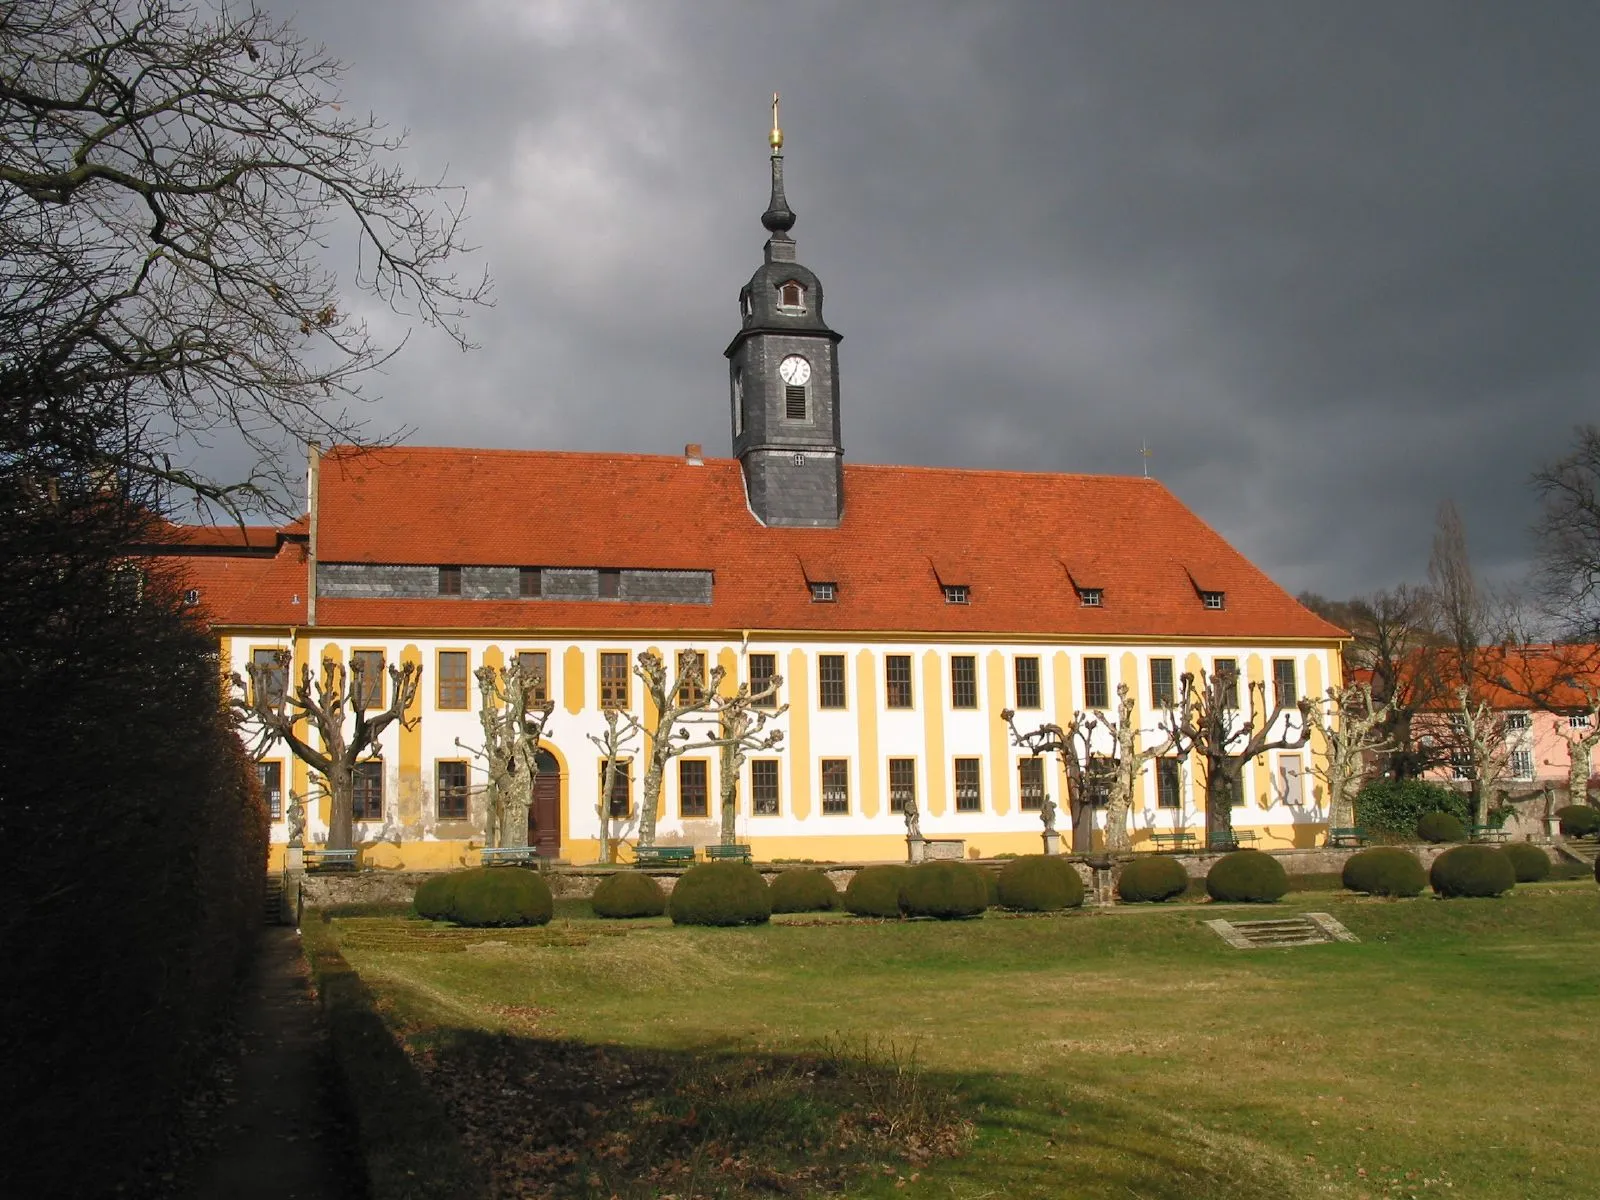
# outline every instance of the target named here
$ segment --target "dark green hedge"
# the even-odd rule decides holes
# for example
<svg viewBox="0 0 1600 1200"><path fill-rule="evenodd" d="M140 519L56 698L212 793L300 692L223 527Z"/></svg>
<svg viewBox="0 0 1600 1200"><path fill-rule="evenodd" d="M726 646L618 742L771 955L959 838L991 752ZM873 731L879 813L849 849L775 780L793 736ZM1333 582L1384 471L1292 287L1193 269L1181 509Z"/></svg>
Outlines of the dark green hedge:
<svg viewBox="0 0 1600 1200"><path fill-rule="evenodd" d="M599 917L621 919L661 916L666 911L667 896L653 877L647 874L629 870L610 875L600 882L591 898L591 908Z"/></svg>
<svg viewBox="0 0 1600 1200"><path fill-rule="evenodd" d="M1448 812L1464 823L1469 817L1468 798L1448 788L1416 779L1399 780L1379 779L1370 782L1360 790L1355 803L1356 822L1371 834L1388 835L1408 839L1415 835L1418 820L1427 812Z"/></svg>
<svg viewBox="0 0 1600 1200"><path fill-rule="evenodd" d="M1551 860L1544 850L1527 842L1508 842L1501 849L1511 862L1516 882L1538 882L1548 878L1552 870Z"/></svg>
<svg viewBox="0 0 1600 1200"><path fill-rule="evenodd" d="M549 922L553 914L553 898L547 883L535 870L508 867L480 867L457 873L449 910L449 919L459 925L471 927L488 927L542 925Z"/></svg>
<svg viewBox="0 0 1600 1200"><path fill-rule="evenodd" d="M449 920L452 909L455 889L462 872L456 871L434 876L426 880L418 886L414 894L413 907L418 915L429 920Z"/></svg>
<svg viewBox="0 0 1600 1200"><path fill-rule="evenodd" d="M850 879L844 894L844 907L854 915L878 917L898 917L902 915L901 895L910 867L898 865L877 865L862 868Z"/></svg>
<svg viewBox="0 0 1600 1200"><path fill-rule="evenodd" d="M1570 805L1558 809L1555 815L1559 818L1561 835L1567 837L1590 837L1600 833L1600 810L1586 805Z"/></svg>
<svg viewBox="0 0 1600 1200"><path fill-rule="evenodd" d="M1187 890L1190 878L1182 863L1166 854L1151 854L1131 860L1124 864L1118 877L1117 885L1119 898L1126 902L1162 902L1181 895Z"/></svg>
<svg viewBox="0 0 1600 1200"><path fill-rule="evenodd" d="M758 871L750 865L733 862L711 862L692 867L680 877L669 898L668 913L674 923L682 925L729 926L764 923L769 920L772 909L769 888Z"/></svg>
<svg viewBox="0 0 1600 1200"><path fill-rule="evenodd" d="M1464 824L1454 814L1446 812L1427 812L1419 818L1416 827L1416 835L1422 840L1433 844L1465 842L1467 836Z"/></svg>
<svg viewBox="0 0 1600 1200"><path fill-rule="evenodd" d="M1354 853L1346 862L1341 877L1342 885L1349 890L1379 896L1406 897L1419 895L1428 884L1427 873L1415 855L1397 847L1375 847Z"/></svg>
<svg viewBox="0 0 1600 1200"><path fill-rule="evenodd" d="M1288 892L1288 877L1283 867L1274 857L1259 850L1243 849L1224 855L1211 866L1206 879L1207 892L1211 899L1222 902L1247 902L1268 903L1275 902Z"/></svg>
<svg viewBox="0 0 1600 1200"><path fill-rule="evenodd" d="M773 913L790 913L832 911L842 906L842 899L837 888L825 872L813 869L786 870L774 878L770 886Z"/></svg>
<svg viewBox="0 0 1600 1200"><path fill-rule="evenodd" d="M1430 871L1430 883L1434 891L1442 897L1486 898L1499 896L1513 889L1516 882L1515 871L1510 859L1498 848L1483 844L1465 844L1448 849L1435 860Z"/></svg>
<svg viewBox="0 0 1600 1200"><path fill-rule="evenodd" d="M999 896L1002 907L1022 911L1056 911L1083 905L1084 887L1078 872L1070 862L1057 856L1032 855L1015 858L1000 870L998 881Z"/></svg>
<svg viewBox="0 0 1600 1200"><path fill-rule="evenodd" d="M906 915L951 919L979 916L987 908L987 889L981 869L963 862L951 861L937 861L918 864L907 872L900 896L901 907Z"/></svg>
<svg viewBox="0 0 1600 1200"><path fill-rule="evenodd" d="M983 873L988 907L993 908L1000 906L999 880L999 872L992 868L984 868Z"/></svg>

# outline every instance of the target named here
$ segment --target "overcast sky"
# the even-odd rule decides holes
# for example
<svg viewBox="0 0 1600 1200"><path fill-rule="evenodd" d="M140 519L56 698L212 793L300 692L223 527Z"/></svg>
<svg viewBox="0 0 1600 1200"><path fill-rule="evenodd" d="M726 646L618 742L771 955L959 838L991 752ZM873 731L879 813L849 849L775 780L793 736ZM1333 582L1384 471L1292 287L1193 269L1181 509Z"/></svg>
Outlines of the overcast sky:
<svg viewBox="0 0 1600 1200"><path fill-rule="evenodd" d="M467 187L472 237L495 280L497 306L472 318L470 356L425 332L369 387L376 426L414 426L414 443L675 453L692 440L729 452L725 347L737 328L736 294L761 259L770 92L783 92L787 182L800 258L822 278L828 322L841 333L841 394L847 461L1138 474L1141 440L1151 447L1150 471L1284 585L1341 596L1422 576L1438 502L1457 501L1481 572L1515 576L1529 553L1530 471L1562 453L1600 395L1600 4L1403 3L1018 3L521 0L323 0L277 10L348 61L347 100L411 131L410 162Z"/></svg>

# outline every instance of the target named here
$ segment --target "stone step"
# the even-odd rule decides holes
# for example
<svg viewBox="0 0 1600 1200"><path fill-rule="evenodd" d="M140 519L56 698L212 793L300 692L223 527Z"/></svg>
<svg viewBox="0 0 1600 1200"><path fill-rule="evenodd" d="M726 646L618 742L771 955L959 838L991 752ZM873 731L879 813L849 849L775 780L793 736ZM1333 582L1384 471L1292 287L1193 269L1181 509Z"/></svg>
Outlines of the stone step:
<svg viewBox="0 0 1600 1200"><path fill-rule="evenodd" d="M1336 941L1357 942L1357 938L1337 920L1327 913L1311 913L1300 917L1234 922L1219 919L1206 922L1228 944L1240 949L1269 948L1284 948L1305 945L1329 944Z"/></svg>

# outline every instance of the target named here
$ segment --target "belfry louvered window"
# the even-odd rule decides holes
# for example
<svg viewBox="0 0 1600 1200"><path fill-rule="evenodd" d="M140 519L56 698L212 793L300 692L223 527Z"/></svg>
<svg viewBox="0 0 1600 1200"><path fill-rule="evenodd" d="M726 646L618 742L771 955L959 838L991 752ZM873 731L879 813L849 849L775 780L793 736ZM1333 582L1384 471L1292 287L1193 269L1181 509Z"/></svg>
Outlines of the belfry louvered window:
<svg viewBox="0 0 1600 1200"><path fill-rule="evenodd" d="M786 419L794 421L805 421L808 417L808 409L806 387L802 385L785 385Z"/></svg>

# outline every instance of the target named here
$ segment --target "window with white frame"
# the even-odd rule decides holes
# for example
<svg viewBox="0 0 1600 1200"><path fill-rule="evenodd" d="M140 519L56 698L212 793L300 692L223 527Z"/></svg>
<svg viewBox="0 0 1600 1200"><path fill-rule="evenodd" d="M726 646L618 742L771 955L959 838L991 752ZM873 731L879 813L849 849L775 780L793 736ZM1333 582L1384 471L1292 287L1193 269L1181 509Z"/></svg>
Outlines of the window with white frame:
<svg viewBox="0 0 1600 1200"><path fill-rule="evenodd" d="M1534 765L1532 751L1524 748L1511 750L1509 761L1510 773L1514 778L1526 780L1534 777Z"/></svg>
<svg viewBox="0 0 1600 1200"><path fill-rule="evenodd" d="M1522 731L1531 728L1531 714L1526 711L1515 711L1507 714L1505 720L1505 728L1510 731Z"/></svg>

